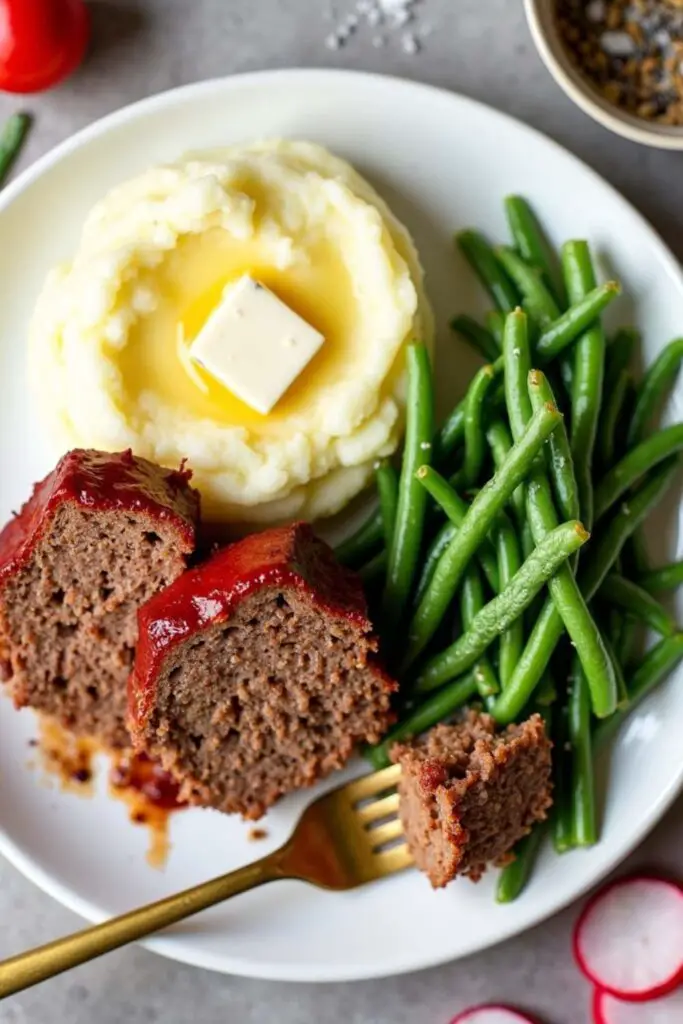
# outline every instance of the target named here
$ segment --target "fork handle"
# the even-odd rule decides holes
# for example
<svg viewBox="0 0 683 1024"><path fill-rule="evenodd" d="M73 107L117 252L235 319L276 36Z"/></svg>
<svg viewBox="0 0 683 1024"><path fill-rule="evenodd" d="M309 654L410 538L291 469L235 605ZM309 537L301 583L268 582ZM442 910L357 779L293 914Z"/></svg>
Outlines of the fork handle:
<svg viewBox="0 0 683 1024"><path fill-rule="evenodd" d="M0 999L41 982L117 948L140 939L224 901L233 896L274 880L287 877L284 865L286 846L249 865L176 894L0 962Z"/></svg>

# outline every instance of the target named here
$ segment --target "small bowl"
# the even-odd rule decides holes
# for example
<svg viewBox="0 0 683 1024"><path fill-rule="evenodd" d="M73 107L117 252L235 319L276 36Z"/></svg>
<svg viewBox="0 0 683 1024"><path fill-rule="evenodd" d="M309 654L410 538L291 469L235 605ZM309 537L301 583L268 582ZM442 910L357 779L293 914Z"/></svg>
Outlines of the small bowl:
<svg viewBox="0 0 683 1024"><path fill-rule="evenodd" d="M621 110L602 97L580 73L572 62L560 37L554 16L555 0L524 0L526 15L534 42L541 57L551 74L569 98L588 115L602 125L620 136L651 147L674 150L683 150L683 127L654 124Z"/></svg>

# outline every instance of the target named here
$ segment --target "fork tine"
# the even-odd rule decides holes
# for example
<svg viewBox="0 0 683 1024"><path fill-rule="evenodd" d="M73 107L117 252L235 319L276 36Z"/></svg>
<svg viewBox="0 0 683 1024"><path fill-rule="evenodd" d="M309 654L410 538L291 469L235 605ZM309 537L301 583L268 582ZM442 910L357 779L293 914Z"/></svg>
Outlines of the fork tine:
<svg viewBox="0 0 683 1024"><path fill-rule="evenodd" d="M397 818L368 830L368 839L374 849L377 849L388 842L396 839L403 835L403 826L401 821Z"/></svg>
<svg viewBox="0 0 683 1024"><path fill-rule="evenodd" d="M357 808L356 813L361 823L368 824L386 817L393 816L397 813L399 806L399 796L396 791L395 793L366 805Z"/></svg>
<svg viewBox="0 0 683 1024"><path fill-rule="evenodd" d="M391 874L414 865L414 861L412 856L409 851L407 844L403 844L378 853L373 856L373 863L378 875L378 876Z"/></svg>
<svg viewBox="0 0 683 1024"><path fill-rule="evenodd" d="M401 772L400 765L393 765L389 767L363 777L356 781L346 785L344 789L351 802L356 803L392 787L398 782Z"/></svg>

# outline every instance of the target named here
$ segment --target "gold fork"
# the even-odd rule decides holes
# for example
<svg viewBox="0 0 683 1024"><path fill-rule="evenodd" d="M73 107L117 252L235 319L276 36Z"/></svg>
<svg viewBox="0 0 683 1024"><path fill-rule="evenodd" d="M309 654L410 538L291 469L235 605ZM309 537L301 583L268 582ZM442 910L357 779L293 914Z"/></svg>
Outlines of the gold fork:
<svg viewBox="0 0 683 1024"><path fill-rule="evenodd" d="M387 876L410 866L413 862L405 842L398 843L404 830L397 816L399 797L395 789L400 773L400 766L392 766L330 791L305 809L291 837L283 846L256 862L172 896L0 962L0 998L6 997L110 951L142 938L246 891L276 879L297 879L331 890L348 890Z"/></svg>

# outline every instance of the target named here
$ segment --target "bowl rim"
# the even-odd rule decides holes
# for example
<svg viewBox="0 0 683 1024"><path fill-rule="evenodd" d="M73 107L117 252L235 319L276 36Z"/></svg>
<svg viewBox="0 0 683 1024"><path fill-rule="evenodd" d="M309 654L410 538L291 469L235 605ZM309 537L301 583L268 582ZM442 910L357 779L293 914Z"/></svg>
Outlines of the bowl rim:
<svg viewBox="0 0 683 1024"><path fill-rule="evenodd" d="M573 66L567 56L561 55L561 44L548 29L550 0L523 0L528 25L536 48L544 64L562 90L582 111L604 127L622 137L655 148L670 150L683 150L683 127L658 125L649 125L645 120L620 110L598 94Z"/></svg>

